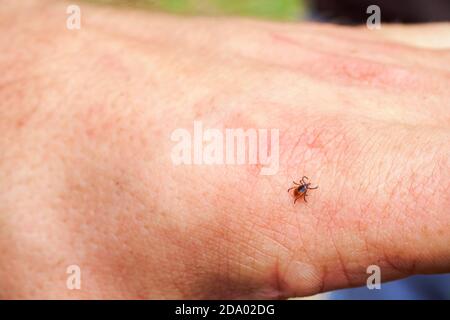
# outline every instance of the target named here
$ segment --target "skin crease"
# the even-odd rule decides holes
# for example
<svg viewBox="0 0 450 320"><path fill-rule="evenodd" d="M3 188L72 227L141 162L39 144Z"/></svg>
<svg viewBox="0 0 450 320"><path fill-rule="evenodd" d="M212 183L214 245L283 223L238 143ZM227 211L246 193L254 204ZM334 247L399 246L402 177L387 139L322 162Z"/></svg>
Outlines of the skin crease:
<svg viewBox="0 0 450 320"><path fill-rule="evenodd" d="M450 138L450 26L446 24L407 27L383 25L382 31L314 24L289 24L226 18L186 18L82 5L82 30L70 31L65 28L65 3L58 1L9 1L3 1L0 13L0 195L0 299L29 298L278 298L305 296L333 289L366 284L368 265L380 265L384 282L414 274L450 272L450 151L448 142ZM211 128L278 128L280 132L280 167L277 175L259 176L260 165L173 166L170 156L174 143L169 136L178 127L192 131L194 119ZM294 201L285 191L305 175L320 189L308 191L308 203ZM82 290L66 289L66 267L75 264L82 270Z"/></svg>

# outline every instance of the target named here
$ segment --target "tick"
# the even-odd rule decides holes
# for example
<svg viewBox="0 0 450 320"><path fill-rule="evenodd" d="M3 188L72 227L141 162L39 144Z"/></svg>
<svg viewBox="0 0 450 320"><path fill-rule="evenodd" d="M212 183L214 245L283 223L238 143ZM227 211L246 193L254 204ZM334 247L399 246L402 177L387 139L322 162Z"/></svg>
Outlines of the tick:
<svg viewBox="0 0 450 320"><path fill-rule="evenodd" d="M306 197L307 195L307 191L313 189L317 189L318 187L319 186L311 187L311 183L308 182L309 178L305 176L303 176L299 183L298 183L294 181L292 182L296 185L287 190L289 193L293 188L294 190L294 195L295 201L294 199L294 204L298 199L303 198L305 202L307 202Z"/></svg>

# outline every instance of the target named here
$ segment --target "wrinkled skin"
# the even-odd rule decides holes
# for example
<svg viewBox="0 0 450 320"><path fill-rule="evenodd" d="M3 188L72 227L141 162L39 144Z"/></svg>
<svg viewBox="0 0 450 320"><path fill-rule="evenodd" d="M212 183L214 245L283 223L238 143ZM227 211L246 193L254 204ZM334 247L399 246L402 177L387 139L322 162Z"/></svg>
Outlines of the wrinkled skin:
<svg viewBox="0 0 450 320"><path fill-rule="evenodd" d="M186 18L82 5L82 28L76 32L65 29L66 4L59 1L2 1L0 21L0 298L279 298L308 295L339 288L366 284L368 265L380 265L383 281L421 273L450 272L450 50L450 26L446 24L405 27L384 25L380 31L313 24L286 24L240 19ZM178 128L192 129L194 120L201 120L205 126L219 128L278 128L280 132L280 166L277 175L260 176L261 165L174 165L170 157L172 148L171 133ZM305 174L320 189L308 191L308 203L293 200L286 190ZM75 264L82 268L82 290L66 289L66 267Z"/></svg>

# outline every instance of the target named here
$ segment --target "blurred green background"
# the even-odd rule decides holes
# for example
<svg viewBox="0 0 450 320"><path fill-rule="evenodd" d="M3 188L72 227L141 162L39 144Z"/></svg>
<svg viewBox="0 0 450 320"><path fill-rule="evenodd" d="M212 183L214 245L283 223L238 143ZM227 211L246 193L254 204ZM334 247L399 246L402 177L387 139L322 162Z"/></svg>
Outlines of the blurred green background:
<svg viewBox="0 0 450 320"><path fill-rule="evenodd" d="M303 17L305 9L304 0L87 0L95 3L110 4L123 6L143 8L179 14L196 15L216 15L220 16L227 15L248 16L266 19L279 20L289 20L287 21L297 20Z"/></svg>

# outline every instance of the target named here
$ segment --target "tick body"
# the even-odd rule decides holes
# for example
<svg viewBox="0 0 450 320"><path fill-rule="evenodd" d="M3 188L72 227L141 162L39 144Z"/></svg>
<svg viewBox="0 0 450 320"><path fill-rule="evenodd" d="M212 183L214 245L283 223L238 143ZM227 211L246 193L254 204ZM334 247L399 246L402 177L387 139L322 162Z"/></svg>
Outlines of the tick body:
<svg viewBox="0 0 450 320"><path fill-rule="evenodd" d="M305 176L303 176L301 180L298 183L294 181L293 182L295 186L292 187L287 190L289 192L292 190L294 190L293 194L295 199L294 204L298 199L303 198L305 202L307 202L306 198L308 190L313 189L317 189L318 187L319 186L311 187L311 183L308 182L309 178Z"/></svg>

